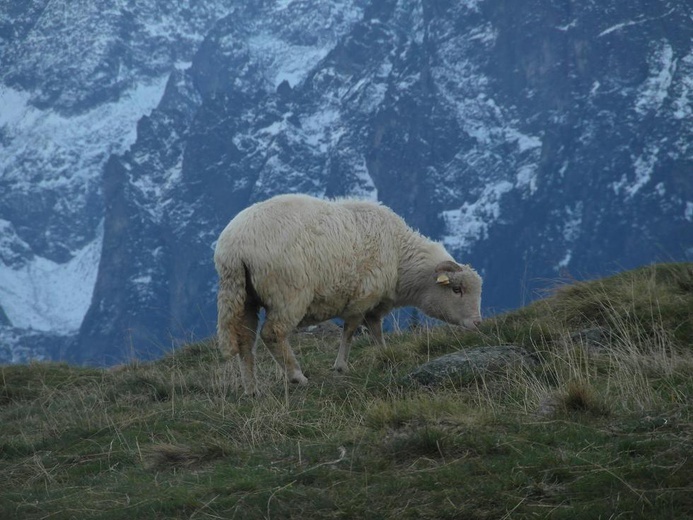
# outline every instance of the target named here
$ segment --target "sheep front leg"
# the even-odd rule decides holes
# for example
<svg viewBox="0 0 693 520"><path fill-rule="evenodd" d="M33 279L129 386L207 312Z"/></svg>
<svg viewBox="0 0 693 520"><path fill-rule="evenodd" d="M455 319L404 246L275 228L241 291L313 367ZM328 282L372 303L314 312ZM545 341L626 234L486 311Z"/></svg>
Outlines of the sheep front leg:
<svg viewBox="0 0 693 520"><path fill-rule="evenodd" d="M344 373L348 371L348 359L351 345L351 341L354 334L361 322L361 319L354 318L352 319L345 320L341 337L340 344L336 360L333 366L333 370L340 373Z"/></svg>
<svg viewBox="0 0 693 520"><path fill-rule="evenodd" d="M386 346L385 340L383 334L383 328L382 330L383 322L382 317L378 315L367 315L364 321L365 326L375 342L382 347Z"/></svg>

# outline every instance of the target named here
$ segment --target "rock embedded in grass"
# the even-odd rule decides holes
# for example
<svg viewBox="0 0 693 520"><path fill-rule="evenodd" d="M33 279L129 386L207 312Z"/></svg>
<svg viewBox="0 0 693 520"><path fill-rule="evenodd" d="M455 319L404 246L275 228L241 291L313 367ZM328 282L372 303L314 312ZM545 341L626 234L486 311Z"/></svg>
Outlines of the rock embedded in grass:
<svg viewBox="0 0 693 520"><path fill-rule="evenodd" d="M584 346L591 352L598 353L607 349L612 340L613 334L611 330L605 327L598 327L586 328L575 332L570 335L570 340L575 344L579 344Z"/></svg>
<svg viewBox="0 0 693 520"><path fill-rule="evenodd" d="M456 352L445 355L421 365L409 374L410 379L422 385L433 386L448 383L460 384L465 385L491 374L503 373L509 368L524 365L534 366L538 363L537 359L524 348L512 345L504 346L484 346Z"/></svg>

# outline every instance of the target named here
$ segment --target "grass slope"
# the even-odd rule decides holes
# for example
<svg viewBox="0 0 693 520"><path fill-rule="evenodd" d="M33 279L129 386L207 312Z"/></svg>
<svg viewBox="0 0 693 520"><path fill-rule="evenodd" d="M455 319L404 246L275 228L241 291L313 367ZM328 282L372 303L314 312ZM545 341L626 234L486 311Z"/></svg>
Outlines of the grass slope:
<svg viewBox="0 0 693 520"><path fill-rule="evenodd" d="M444 327L390 335L386 350L371 346L367 337L357 340L352 353L352 372L342 377L329 371L336 352L336 340L297 335L292 341L311 382L307 387L286 386L263 347L258 349L262 398L254 400L241 396L236 366L221 362L212 342L193 343L154 363L133 363L108 371L48 363L0 367L0 518L469 518L686 518L693 513L693 264L661 264L600 280L560 286L545 298L518 311L485 321L478 334ZM444 353L480 345L513 344L528 348L542 361L537 368L519 367L479 378L469 386L418 387L407 382L406 374L418 364Z"/></svg>

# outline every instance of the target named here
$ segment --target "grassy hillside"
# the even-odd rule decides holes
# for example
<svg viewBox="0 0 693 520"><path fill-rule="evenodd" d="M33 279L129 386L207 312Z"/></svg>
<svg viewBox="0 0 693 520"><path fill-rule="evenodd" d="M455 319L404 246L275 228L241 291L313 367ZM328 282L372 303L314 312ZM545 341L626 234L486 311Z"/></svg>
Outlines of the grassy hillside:
<svg viewBox="0 0 693 520"><path fill-rule="evenodd" d="M241 396L236 366L221 362L212 342L193 343L156 362L99 370L45 363L0 367L0 518L436 518L686 518L693 512L693 264L665 264L628 272L607 279L561 286L530 306L485 322L477 334L444 327L390 335L386 350L371 346L366 336L358 339L352 351L352 371L346 376L331 374L337 339L297 335L292 341L311 383L305 387L286 386L263 346L258 349L262 397L255 400ZM541 362L537 367L519 367L492 374L480 374L473 384L425 388L408 382L406 375L420 363L457 349L512 343L530 349Z"/></svg>

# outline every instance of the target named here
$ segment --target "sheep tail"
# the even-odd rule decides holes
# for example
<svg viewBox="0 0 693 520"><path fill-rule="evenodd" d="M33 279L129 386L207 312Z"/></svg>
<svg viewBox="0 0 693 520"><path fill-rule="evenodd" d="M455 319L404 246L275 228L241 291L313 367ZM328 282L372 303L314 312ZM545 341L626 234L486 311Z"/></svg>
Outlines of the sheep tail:
<svg viewBox="0 0 693 520"><path fill-rule="evenodd" d="M217 297L218 320L217 325L217 339L219 347L224 356L230 357L239 353L238 337L235 330L242 319L246 302L246 267L241 261L237 265L229 266L219 266L219 287Z"/></svg>

